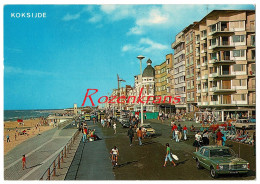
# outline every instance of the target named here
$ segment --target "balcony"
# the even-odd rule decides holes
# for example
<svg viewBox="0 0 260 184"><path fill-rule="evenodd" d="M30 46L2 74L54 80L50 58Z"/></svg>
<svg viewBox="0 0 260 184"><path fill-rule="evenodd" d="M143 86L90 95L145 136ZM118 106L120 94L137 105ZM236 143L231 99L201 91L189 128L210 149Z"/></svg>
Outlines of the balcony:
<svg viewBox="0 0 260 184"><path fill-rule="evenodd" d="M190 78L190 75L186 75L186 78Z"/></svg>
<svg viewBox="0 0 260 184"><path fill-rule="evenodd" d="M201 89L197 89L197 93L201 93Z"/></svg>
<svg viewBox="0 0 260 184"><path fill-rule="evenodd" d="M209 59L209 64L214 64L216 61L216 59L211 59L210 61Z"/></svg>
<svg viewBox="0 0 260 184"><path fill-rule="evenodd" d="M236 105L247 105L247 103L248 105L247 100L243 101L232 101L231 104Z"/></svg>
<svg viewBox="0 0 260 184"><path fill-rule="evenodd" d="M207 48L203 48L205 49L201 50L201 54L203 54L207 52Z"/></svg>
<svg viewBox="0 0 260 184"><path fill-rule="evenodd" d="M212 87L208 90L211 92L212 92L216 91L217 87Z"/></svg>
<svg viewBox="0 0 260 184"><path fill-rule="evenodd" d="M187 67L191 64L188 63L186 63L186 67Z"/></svg>
<svg viewBox="0 0 260 184"><path fill-rule="evenodd" d="M187 101L190 101L192 99L188 98L187 97Z"/></svg>
<svg viewBox="0 0 260 184"><path fill-rule="evenodd" d="M202 102L197 102L197 105L200 106L202 105Z"/></svg>
<svg viewBox="0 0 260 184"><path fill-rule="evenodd" d="M204 88L203 90L202 88L202 92L207 93L208 92L208 88Z"/></svg>
<svg viewBox="0 0 260 184"><path fill-rule="evenodd" d="M190 77L193 77L194 75L194 73L190 74Z"/></svg>
<svg viewBox="0 0 260 184"><path fill-rule="evenodd" d="M218 76L218 73L213 73L209 74L209 77L212 77L210 78Z"/></svg>
<svg viewBox="0 0 260 184"><path fill-rule="evenodd" d="M191 86L191 89L194 89L194 86Z"/></svg>
<svg viewBox="0 0 260 184"><path fill-rule="evenodd" d="M207 61L204 62L204 64L203 62L201 66L203 67L207 66Z"/></svg>
<svg viewBox="0 0 260 184"><path fill-rule="evenodd" d="M220 87L214 88L216 89L212 92L217 93L223 93L232 92L236 92L236 86L230 86L230 88L218 88Z"/></svg>
<svg viewBox="0 0 260 184"><path fill-rule="evenodd" d="M194 101L194 98L191 98L190 101Z"/></svg>
<svg viewBox="0 0 260 184"><path fill-rule="evenodd" d="M207 35L203 35L201 38L201 40L203 40L207 38Z"/></svg>
<svg viewBox="0 0 260 184"><path fill-rule="evenodd" d="M202 102L202 105L208 105L210 103L208 102Z"/></svg>
<svg viewBox="0 0 260 184"><path fill-rule="evenodd" d="M217 101L213 101L209 102L209 105L219 105L219 102Z"/></svg>
<svg viewBox="0 0 260 184"><path fill-rule="evenodd" d="M195 67L198 69L200 69L200 64Z"/></svg>
<svg viewBox="0 0 260 184"><path fill-rule="evenodd" d="M197 81L201 80L201 77L197 77L196 79Z"/></svg>
<svg viewBox="0 0 260 184"><path fill-rule="evenodd" d="M203 79L205 80L208 79L208 75L203 75L202 78Z"/></svg>
<svg viewBox="0 0 260 184"><path fill-rule="evenodd" d="M187 89L190 89L190 86L187 86Z"/></svg>
<svg viewBox="0 0 260 184"><path fill-rule="evenodd" d="M221 76L221 74L216 74L218 75L214 76L215 79L224 78L232 78L237 76L233 73L226 73L225 71L223 75L223 72Z"/></svg>

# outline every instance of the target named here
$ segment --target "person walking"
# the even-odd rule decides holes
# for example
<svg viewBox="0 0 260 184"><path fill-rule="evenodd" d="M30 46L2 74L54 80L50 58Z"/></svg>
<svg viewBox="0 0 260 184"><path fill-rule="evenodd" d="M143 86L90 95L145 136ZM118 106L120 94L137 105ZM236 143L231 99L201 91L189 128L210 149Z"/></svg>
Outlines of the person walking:
<svg viewBox="0 0 260 184"><path fill-rule="evenodd" d="M10 142L10 137L8 133L7 136L7 142Z"/></svg>
<svg viewBox="0 0 260 184"><path fill-rule="evenodd" d="M87 129L88 128L84 127L83 134L83 142L86 142L87 140Z"/></svg>
<svg viewBox="0 0 260 184"><path fill-rule="evenodd" d="M195 136L195 140L193 144L193 145L196 149L196 153L201 145L201 142L202 138L199 131L198 131L196 135Z"/></svg>
<svg viewBox="0 0 260 184"><path fill-rule="evenodd" d="M115 135L116 133L116 123L115 121L113 125L114 133Z"/></svg>
<svg viewBox="0 0 260 184"><path fill-rule="evenodd" d="M187 129L186 124L183 128L184 138L185 142L187 139L187 135L188 127Z"/></svg>
<svg viewBox="0 0 260 184"><path fill-rule="evenodd" d="M177 130L178 128L178 132L179 140L181 140L182 136L182 128L180 124L179 123Z"/></svg>
<svg viewBox="0 0 260 184"><path fill-rule="evenodd" d="M169 143L166 143L166 152L165 161L163 167L167 167L166 166L168 159L171 163L172 161L172 163L175 167L176 165L173 161L171 155L171 153Z"/></svg>
<svg viewBox="0 0 260 184"><path fill-rule="evenodd" d="M218 131L216 135L217 145L218 146L222 146L222 139L223 135L220 130L219 128Z"/></svg>
<svg viewBox="0 0 260 184"><path fill-rule="evenodd" d="M172 135L172 140L176 139L175 138L175 131L177 128L176 124L174 123L173 127L172 125L172 131L171 129Z"/></svg>
<svg viewBox="0 0 260 184"><path fill-rule="evenodd" d="M26 169L26 159L25 155L23 155L22 160L22 168L23 170Z"/></svg>
<svg viewBox="0 0 260 184"><path fill-rule="evenodd" d="M178 129L175 129L175 136L176 142L179 142L179 133L180 133Z"/></svg>
<svg viewBox="0 0 260 184"><path fill-rule="evenodd" d="M141 146L142 144L143 132L142 134L141 126L137 132L137 137L139 141L139 145Z"/></svg>
<svg viewBox="0 0 260 184"><path fill-rule="evenodd" d="M132 127L131 125L127 133L127 134L129 138L130 144L131 147L132 145L132 141L134 137L134 132L132 128Z"/></svg>
<svg viewBox="0 0 260 184"><path fill-rule="evenodd" d="M110 153L112 156L112 164L114 168L117 164L118 165L117 161L118 163L118 160L119 152L117 147L115 145L110 152Z"/></svg>

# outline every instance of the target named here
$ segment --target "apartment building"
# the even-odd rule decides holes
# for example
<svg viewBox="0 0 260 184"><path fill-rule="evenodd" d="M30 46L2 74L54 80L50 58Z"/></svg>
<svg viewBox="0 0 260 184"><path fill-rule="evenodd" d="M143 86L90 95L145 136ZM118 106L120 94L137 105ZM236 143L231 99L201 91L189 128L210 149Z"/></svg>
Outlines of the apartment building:
<svg viewBox="0 0 260 184"><path fill-rule="evenodd" d="M157 106L157 110L160 111L162 110L163 111L166 113L171 112L174 110L175 106L174 104L171 104L171 100L170 96L173 97L173 93L171 93L171 89L174 87L173 82L173 76L171 73L171 72L173 68L173 55L171 54L167 54L166 56L166 60L162 63L160 65L156 65L155 68L155 96L161 96L161 101Z"/></svg>
<svg viewBox="0 0 260 184"><path fill-rule="evenodd" d="M197 105L196 101L196 73L195 68L196 70L196 64L195 60L196 54L195 46L196 42L195 37L195 31L193 28L196 23L195 21L194 23L185 28L183 31L185 38L185 49L186 77L186 99L187 109L186 107L187 112L191 112L195 110Z"/></svg>
<svg viewBox="0 0 260 184"><path fill-rule="evenodd" d="M173 70L172 70L174 81L174 90L174 96L180 96L181 98L181 102L175 105L176 111L177 113L186 110L186 75L185 57L185 35L183 31L182 31L176 35L175 40L171 46L173 50L174 48L173 65Z"/></svg>
<svg viewBox="0 0 260 184"><path fill-rule="evenodd" d="M213 10L199 22L193 26L195 33L195 47L196 51L195 58L196 64L197 104L200 109L212 109L217 112L222 121L224 121L226 116L237 112L251 115L249 116L255 115L255 11L247 10Z"/></svg>

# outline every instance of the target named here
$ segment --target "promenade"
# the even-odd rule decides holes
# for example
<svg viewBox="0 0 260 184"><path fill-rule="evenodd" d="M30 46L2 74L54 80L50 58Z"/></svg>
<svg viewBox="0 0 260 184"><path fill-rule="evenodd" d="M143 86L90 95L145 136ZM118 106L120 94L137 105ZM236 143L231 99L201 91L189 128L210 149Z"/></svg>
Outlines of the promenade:
<svg viewBox="0 0 260 184"><path fill-rule="evenodd" d="M81 141L77 151L65 178L65 180L113 180L115 179L112 166L111 164L109 151L106 147L105 139L109 139L111 137L107 136L105 137L100 127L96 125L92 125L94 124L93 123L92 121L88 122L88 128L91 129L96 129L96 134L103 140L101 140L90 142L83 143L81 139Z"/></svg>
<svg viewBox="0 0 260 184"><path fill-rule="evenodd" d="M100 123L93 125L92 122L88 122L89 128L91 129L95 128L98 136L103 138L99 141L83 143L81 142L77 150L76 154L65 179L66 180L212 180L208 170L204 169L200 170L196 169L196 163L193 158L193 153L196 149L192 146L194 139L194 133L189 133L187 142L182 140L178 143L171 139L171 129L169 120L162 123L157 120L145 120L145 123L150 123L155 130L157 135L152 138L147 138L143 139L143 145L139 147L136 135L133 142L133 146L129 146L129 139L127 135L128 129L121 126L120 123L117 123L117 134L114 134L113 128L101 127ZM242 177L235 175L224 175L216 179L218 180L251 180L255 178L255 171L256 167L255 162L255 158L253 155L253 147L248 145L240 144L241 153L241 157L250 163L251 170L248 176ZM162 167L165 157L166 149L165 144L169 142L171 150L175 154L180 158L176 162L177 166L173 167L169 162L166 167ZM118 166L114 169L112 169L109 153L113 146L117 146L119 150ZM237 154L239 148L237 143L229 141L227 143ZM182 125L186 124L189 127L194 122L181 122Z"/></svg>
<svg viewBox="0 0 260 184"><path fill-rule="evenodd" d="M63 147L77 130L77 129L68 122L66 122L64 126L59 128L55 128L48 131L42 133L20 144L4 156L4 180L39 180L42 175ZM27 169L22 170L22 156L24 153L26 156L26 165Z"/></svg>

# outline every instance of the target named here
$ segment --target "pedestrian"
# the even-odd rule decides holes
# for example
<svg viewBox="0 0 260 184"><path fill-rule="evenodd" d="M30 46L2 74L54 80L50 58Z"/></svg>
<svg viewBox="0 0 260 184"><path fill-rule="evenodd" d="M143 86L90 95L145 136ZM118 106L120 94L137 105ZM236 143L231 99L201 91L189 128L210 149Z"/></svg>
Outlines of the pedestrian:
<svg viewBox="0 0 260 184"><path fill-rule="evenodd" d="M175 136L176 142L179 142L179 133L180 133L178 129L175 129Z"/></svg>
<svg viewBox="0 0 260 184"><path fill-rule="evenodd" d="M142 134L141 126L137 132L137 137L139 141L139 145L141 146L142 144L143 132Z"/></svg>
<svg viewBox="0 0 260 184"><path fill-rule="evenodd" d="M23 170L26 169L26 159L25 155L23 155L22 160L22 168Z"/></svg>
<svg viewBox="0 0 260 184"><path fill-rule="evenodd" d="M195 140L193 144L193 145L196 149L196 153L201 145L201 139L202 139L199 130L195 136Z"/></svg>
<svg viewBox="0 0 260 184"><path fill-rule="evenodd" d="M178 128L178 132L179 140L181 140L182 136L182 128L180 124L179 123L177 130Z"/></svg>
<svg viewBox="0 0 260 184"><path fill-rule="evenodd" d="M105 127L105 123L103 117L101 120L101 124L103 128Z"/></svg>
<svg viewBox="0 0 260 184"><path fill-rule="evenodd" d="M145 121L147 119L147 115L145 113Z"/></svg>
<svg viewBox="0 0 260 184"><path fill-rule="evenodd" d="M7 136L7 142L10 142L10 137L8 133Z"/></svg>
<svg viewBox="0 0 260 184"><path fill-rule="evenodd" d="M205 146L209 145L209 137L208 132L209 131L205 130L202 136L203 145L205 145Z"/></svg>
<svg viewBox="0 0 260 184"><path fill-rule="evenodd" d="M115 121L113 125L114 133L115 135L116 133L116 123Z"/></svg>
<svg viewBox="0 0 260 184"><path fill-rule="evenodd" d="M175 167L176 165L173 161L171 157L171 153L169 143L166 143L166 152L165 161L163 167L167 167L166 166L168 159L171 163L172 161L172 163Z"/></svg>
<svg viewBox="0 0 260 184"><path fill-rule="evenodd" d="M83 142L86 142L87 140L87 129L88 128L84 127L83 134Z"/></svg>
<svg viewBox="0 0 260 184"><path fill-rule="evenodd" d="M187 140L187 134L188 128L187 130L186 124L183 128L184 138L184 140Z"/></svg>
<svg viewBox="0 0 260 184"><path fill-rule="evenodd" d="M134 132L131 125L130 127L127 134L129 137L130 142L130 146L132 146L132 141L134 136Z"/></svg>
<svg viewBox="0 0 260 184"><path fill-rule="evenodd" d="M177 127L175 123L174 124L171 131L172 133L172 140L176 139L175 138L175 131L177 128Z"/></svg>
<svg viewBox="0 0 260 184"><path fill-rule="evenodd" d="M217 145L218 146L222 146L222 139L223 135L220 130L219 128L218 131L216 135Z"/></svg>
<svg viewBox="0 0 260 184"><path fill-rule="evenodd" d="M112 156L112 162L113 166L119 165L117 164L119 153L118 149L115 145L113 149L112 147L112 151L111 149L110 153Z"/></svg>
<svg viewBox="0 0 260 184"><path fill-rule="evenodd" d="M96 122L96 118L94 116L93 120L93 124L97 123Z"/></svg>
<svg viewBox="0 0 260 184"><path fill-rule="evenodd" d="M17 135L15 132L15 140L16 142Z"/></svg>

